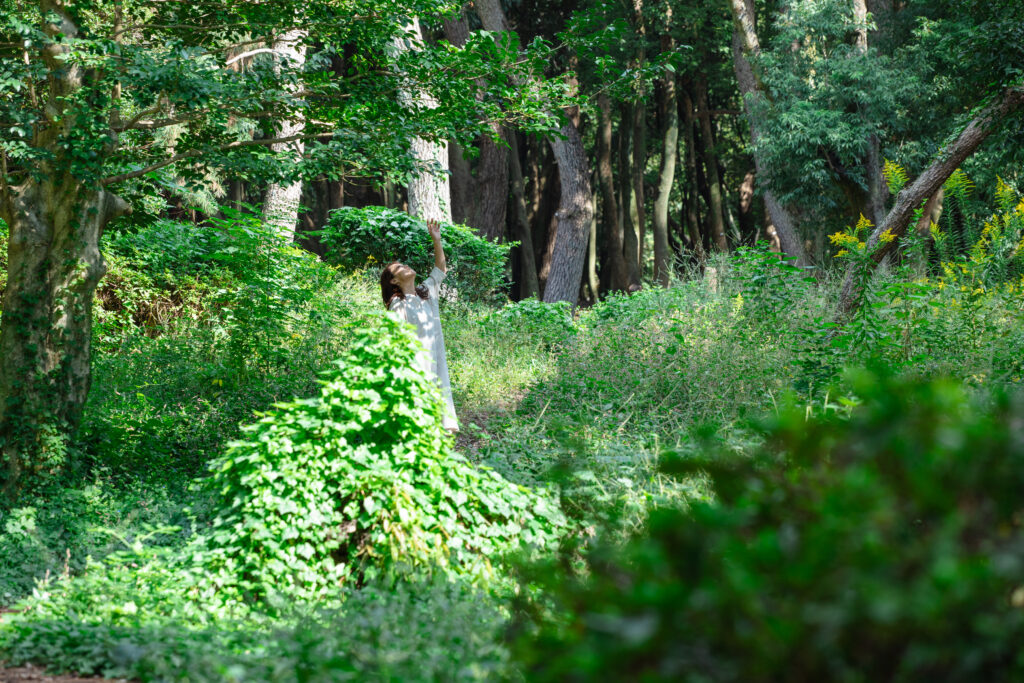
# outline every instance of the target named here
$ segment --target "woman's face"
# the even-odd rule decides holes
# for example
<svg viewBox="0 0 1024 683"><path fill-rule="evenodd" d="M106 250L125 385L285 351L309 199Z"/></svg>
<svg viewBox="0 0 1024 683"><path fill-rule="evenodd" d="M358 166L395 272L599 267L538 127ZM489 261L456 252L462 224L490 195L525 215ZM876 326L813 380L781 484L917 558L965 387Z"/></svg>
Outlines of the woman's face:
<svg viewBox="0 0 1024 683"><path fill-rule="evenodd" d="M397 285L403 289L407 289L414 285L416 273L412 268L404 264L397 264L391 267L392 278L391 282Z"/></svg>

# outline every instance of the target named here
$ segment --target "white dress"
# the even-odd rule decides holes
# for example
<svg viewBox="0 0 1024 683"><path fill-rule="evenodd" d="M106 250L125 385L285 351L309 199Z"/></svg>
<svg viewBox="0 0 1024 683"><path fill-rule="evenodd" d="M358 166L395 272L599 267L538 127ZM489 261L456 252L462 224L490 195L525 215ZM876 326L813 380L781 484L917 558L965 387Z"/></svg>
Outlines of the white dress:
<svg viewBox="0 0 1024 683"><path fill-rule="evenodd" d="M422 352L418 354L418 362L421 368L437 381L442 391L446 406L443 425L447 429L458 429L458 425L451 390L443 336L440 323L438 300L440 282L444 279L445 273L435 267L423 284L428 289L429 299L423 300L417 294L392 299L390 309L402 320L416 326L418 337L423 346Z"/></svg>

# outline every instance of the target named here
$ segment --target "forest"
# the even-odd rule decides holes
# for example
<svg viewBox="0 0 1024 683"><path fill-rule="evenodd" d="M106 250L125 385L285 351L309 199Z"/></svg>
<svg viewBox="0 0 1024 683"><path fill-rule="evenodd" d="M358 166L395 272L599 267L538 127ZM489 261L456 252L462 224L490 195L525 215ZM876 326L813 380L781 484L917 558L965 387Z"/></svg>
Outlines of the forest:
<svg viewBox="0 0 1024 683"><path fill-rule="evenodd" d="M0 0L0 680L184 681L683 681L702 682L1024 681L1024 0L304 0Z"/></svg>

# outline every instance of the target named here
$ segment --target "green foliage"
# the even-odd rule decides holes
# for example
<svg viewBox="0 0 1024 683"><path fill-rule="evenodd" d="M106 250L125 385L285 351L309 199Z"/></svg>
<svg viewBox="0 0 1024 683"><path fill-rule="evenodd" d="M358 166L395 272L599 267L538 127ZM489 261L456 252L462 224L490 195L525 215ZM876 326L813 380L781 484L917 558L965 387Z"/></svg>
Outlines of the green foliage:
<svg viewBox="0 0 1024 683"><path fill-rule="evenodd" d="M804 270L794 265L776 253L770 252L765 243L760 243L754 247L738 247L727 273L738 293L737 303L742 309L743 314L763 325L777 325L781 317L791 317L793 307L803 299L809 287L816 280Z"/></svg>
<svg viewBox="0 0 1024 683"><path fill-rule="evenodd" d="M23 506L0 511L0 605L8 605L30 593L37 582L45 578L68 577L83 571L89 556L104 556L119 548L121 535L138 526L170 521L185 523L180 504L170 499L166 491L155 487L137 486L127 493L98 477L94 481L72 488L54 486ZM180 542L181 534L161 539L168 542Z"/></svg>
<svg viewBox="0 0 1024 683"><path fill-rule="evenodd" d="M5 616L6 624L0 632L0 650L9 664L42 663L52 670L154 681L222 682L227 681L332 681L350 678L377 680L491 680L508 676L508 654L499 641L504 618L495 599L463 585L442 582L371 586L344 595L341 606L288 609L286 615L272 621L260 614L218 618L189 609L188 585L149 554L125 556L75 581L46 585L29 614Z"/></svg>
<svg viewBox="0 0 1024 683"><path fill-rule="evenodd" d="M579 680L634 678L649 680L735 681L1012 680L1024 675L1018 644L1024 633L1024 594L1019 492L1024 483L1024 443L1017 427L1024 414L1024 403L1001 394L972 401L956 381L902 382L869 372L850 377L859 408L826 412L809 420L802 407L787 408L768 424L769 446L747 461L725 452L668 461L667 468L680 472L709 471L719 502L694 504L689 511L654 511L646 529L622 547L602 542L585 553L586 573L576 577L536 567L523 580L543 583L551 603L527 604L523 613L536 628L522 632L517 649L529 680Z"/></svg>
<svg viewBox="0 0 1024 683"><path fill-rule="evenodd" d="M223 499L206 542L202 566L216 575L216 583L259 597L280 591L307 596L317 595L332 585L439 569L484 578L494 575L491 559L522 544L541 547L551 545L563 524L559 513L545 497L515 486L487 469L476 469L451 450L442 426L443 407L436 385L415 366L416 342L397 322L382 314L373 325L357 331L355 340L336 370L325 374L319 396L280 404L245 431L247 436L213 464L210 485Z"/></svg>
<svg viewBox="0 0 1024 683"><path fill-rule="evenodd" d="M886 158L882 171L883 176L887 184L890 193L895 196L904 188L909 181L909 177L905 168L901 165Z"/></svg>
<svg viewBox="0 0 1024 683"><path fill-rule="evenodd" d="M540 340L546 348L553 349L563 347L575 337L577 330L569 301L550 303L539 301L535 297L508 304L488 314L479 320L479 324L489 333L499 333L500 330L505 329Z"/></svg>
<svg viewBox="0 0 1024 683"><path fill-rule="evenodd" d="M423 221L396 210L380 207L345 208L331 212L329 220L319 235L327 250L325 260L351 270L369 267L376 269L391 261L402 261L425 277L433 267L432 243ZM504 288L504 271L510 244L496 244L478 236L467 226L447 225L442 228L442 241L449 267L446 284L451 283L461 295L472 300L486 300Z"/></svg>

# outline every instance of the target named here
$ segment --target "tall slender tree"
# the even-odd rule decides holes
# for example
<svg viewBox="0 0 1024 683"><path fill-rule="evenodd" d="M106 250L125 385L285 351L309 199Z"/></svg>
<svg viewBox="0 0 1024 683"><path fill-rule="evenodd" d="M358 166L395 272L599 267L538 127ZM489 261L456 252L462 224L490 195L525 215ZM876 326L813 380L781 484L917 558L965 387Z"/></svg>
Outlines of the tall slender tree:
<svg viewBox="0 0 1024 683"><path fill-rule="evenodd" d="M289 180L274 180L268 186L265 194L263 212L267 225L271 226L286 242L294 241L303 184L300 177ZM275 71L279 78L285 73L300 76L305 65L307 30L300 28L293 28L284 33L272 43L274 59L278 62ZM293 115L280 122L276 127L276 138L290 138L290 142L278 142L270 144L270 149L275 153L292 157L293 167L300 162L304 151L305 118L302 109L297 109ZM284 87L293 93L299 92L302 86L300 77L284 80Z"/></svg>
<svg viewBox="0 0 1024 683"><path fill-rule="evenodd" d="M750 59L758 56L761 48L756 30L753 0L730 0L735 26L732 50L735 71L750 127L751 146L755 146L761 134L757 108L765 99L764 90L751 65ZM770 188L763 188L765 207L785 254L799 265L807 265L807 258L792 215L782 204ZM754 158L757 176L763 179L765 175L761 158L755 147Z"/></svg>
<svg viewBox="0 0 1024 683"><path fill-rule="evenodd" d="M560 205L556 213L557 227L543 297L545 302L566 301L577 302L586 258L593 207L591 203L590 170L587 156L578 127L578 110L571 109L565 112L565 118L558 135L550 137L548 141L557 163L561 188ZM513 34L498 0L481 0L474 4L486 31L501 34Z"/></svg>

